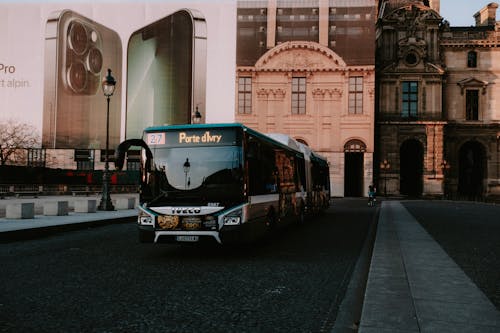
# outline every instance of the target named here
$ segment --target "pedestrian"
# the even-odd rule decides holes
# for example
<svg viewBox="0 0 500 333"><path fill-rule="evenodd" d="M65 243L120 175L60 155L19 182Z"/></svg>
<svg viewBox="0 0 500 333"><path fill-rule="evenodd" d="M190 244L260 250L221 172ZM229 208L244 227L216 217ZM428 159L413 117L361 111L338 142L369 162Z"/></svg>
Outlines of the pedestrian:
<svg viewBox="0 0 500 333"><path fill-rule="evenodd" d="M376 193L376 189L373 185L369 185L368 192L369 199L368 204L370 206L374 206L376 199L375 197Z"/></svg>

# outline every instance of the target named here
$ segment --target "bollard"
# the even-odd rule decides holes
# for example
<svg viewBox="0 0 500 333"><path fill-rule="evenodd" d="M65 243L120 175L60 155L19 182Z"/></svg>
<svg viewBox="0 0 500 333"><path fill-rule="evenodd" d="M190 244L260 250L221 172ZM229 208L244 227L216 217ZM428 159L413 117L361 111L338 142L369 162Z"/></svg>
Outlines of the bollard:
<svg viewBox="0 0 500 333"><path fill-rule="evenodd" d="M34 217L34 203L29 202L31 203L18 203L10 204L6 206L6 218L9 219L33 219Z"/></svg>
<svg viewBox="0 0 500 333"><path fill-rule="evenodd" d="M135 198L133 197L129 197L127 198L120 198L116 199L116 201L115 208L118 210L130 209L134 209L135 207Z"/></svg>
<svg viewBox="0 0 500 333"><path fill-rule="evenodd" d="M46 216L59 216L68 215L68 201L48 201L50 202L45 202L43 208L43 214Z"/></svg>
<svg viewBox="0 0 500 333"><path fill-rule="evenodd" d="M77 213L95 213L97 207L96 200L90 199L92 200L81 200L75 201L74 206L74 212Z"/></svg>

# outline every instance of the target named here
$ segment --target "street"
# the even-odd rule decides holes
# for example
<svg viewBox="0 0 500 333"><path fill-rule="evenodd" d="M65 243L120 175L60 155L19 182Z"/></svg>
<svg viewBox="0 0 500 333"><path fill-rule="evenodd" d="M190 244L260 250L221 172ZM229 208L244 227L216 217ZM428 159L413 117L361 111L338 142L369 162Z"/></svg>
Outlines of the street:
<svg viewBox="0 0 500 333"><path fill-rule="evenodd" d="M402 202L404 205L417 220L490 300L500 312L500 205L486 204L474 202L431 201L418 200Z"/></svg>
<svg viewBox="0 0 500 333"><path fill-rule="evenodd" d="M37 240L0 244L1 275L0 292L0 332L282 332L330 332L370 225L374 220L375 208L366 206L366 199L342 199L336 201L327 211L303 225L292 226L279 234L250 246L226 247L203 245L138 244L135 223L112 225L64 233Z"/></svg>

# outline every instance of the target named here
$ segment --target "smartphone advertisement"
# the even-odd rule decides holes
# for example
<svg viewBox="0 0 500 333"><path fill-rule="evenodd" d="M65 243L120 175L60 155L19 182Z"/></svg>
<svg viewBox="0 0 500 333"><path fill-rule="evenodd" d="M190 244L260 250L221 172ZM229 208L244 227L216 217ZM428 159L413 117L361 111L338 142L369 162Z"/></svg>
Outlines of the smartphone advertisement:
<svg viewBox="0 0 500 333"><path fill-rule="evenodd" d="M195 85L195 83L206 82L206 52L207 48L206 21L204 15L199 11L191 9L182 9L171 14L133 32L129 39L127 47L127 115L126 134L127 138L133 138L140 137L143 129L149 124L183 124L190 123L193 112L197 110L203 116L205 112L205 85ZM152 110L146 116L142 110Z"/></svg>
<svg viewBox="0 0 500 333"><path fill-rule="evenodd" d="M236 30L236 3L232 1L124 1L106 1L91 3L72 2L0 1L0 115L0 121L14 120L34 126L39 132L42 147L69 149L103 149L105 144L107 113L109 109L109 144L114 147L123 139L141 136L144 127L156 125L190 123L196 110L202 117L202 122L234 122L234 90ZM101 86L109 70L116 81L115 90L108 103Z"/></svg>

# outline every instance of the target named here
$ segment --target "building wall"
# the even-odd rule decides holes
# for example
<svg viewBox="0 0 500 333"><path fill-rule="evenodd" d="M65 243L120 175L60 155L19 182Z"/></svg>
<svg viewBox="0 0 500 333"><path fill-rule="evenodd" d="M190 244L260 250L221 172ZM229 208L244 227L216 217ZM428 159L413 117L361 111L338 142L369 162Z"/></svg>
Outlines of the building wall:
<svg viewBox="0 0 500 333"><path fill-rule="evenodd" d="M344 196L345 190L356 195L367 195L367 187L373 180L375 78L374 55L376 0L344 1L313 0L309 1L270 1L239 1L237 12L237 56L235 110L235 117L237 121L264 133L278 132L287 134L306 143L314 150L327 157L330 164L331 187L333 196ZM305 113L299 114L292 113L292 82L294 77L304 77L306 82L305 95ZM355 114L349 112L349 79L353 77L362 78L362 109ZM240 97L238 91L239 79L251 77L251 111L244 114L239 107ZM351 152L358 155L354 166L360 179L345 180L345 171L353 166L345 154ZM352 192L350 186L357 187Z"/></svg>
<svg viewBox="0 0 500 333"><path fill-rule="evenodd" d="M439 16L439 2L416 2L396 0L387 2L377 24L377 87L378 91L376 135L376 178L386 186L387 194L404 194L409 184L415 187L417 195L445 195L463 198L481 198L500 194L499 180L500 176L500 120L498 95L500 91L497 84L500 73L500 50L496 43L499 26L495 19L496 3L489 4L478 12L482 15L476 27L452 27ZM405 98L404 84L409 81L416 82L417 113L404 116ZM421 163L421 169L408 167L408 161ZM409 150L420 156L421 160L406 156ZM389 168L382 168L382 161L388 161ZM404 173L409 169L414 172L413 176Z"/></svg>
<svg viewBox="0 0 500 333"><path fill-rule="evenodd" d="M313 42L286 42L267 52L253 67L238 67L237 79L244 77L251 77L252 87L252 112L248 114L239 113L236 100L236 120L264 133L284 133L305 142L312 148L329 159L333 196L344 196L344 145L351 140L360 140L365 144L363 174L363 188L368 186L372 180L372 159L374 147L373 135L374 121L374 66L347 66L342 58L329 49ZM292 77L306 77L306 105L304 114L292 114ZM349 77L361 77L363 81L363 111L359 114L349 114Z"/></svg>
<svg viewBox="0 0 500 333"><path fill-rule="evenodd" d="M480 27L473 28L466 31L460 29L448 28L444 30L442 40L443 58L447 65L447 78L444 91L446 97L444 107L448 121L445 141L447 158L450 163L448 186L450 190L463 196L500 196L500 98L500 85L500 49L497 45L496 41L500 33L498 23L488 25L488 22L496 22L495 12L498 6L494 3L487 6L480 11L482 15L489 14L489 19L484 17L479 23ZM478 92L478 110L477 119L467 119L467 93L470 89ZM471 191L464 189L468 172L473 170L481 178L479 188ZM469 146L476 147L479 158L474 157L474 162L481 164L479 169L472 169L463 153ZM471 67L468 63L469 52L474 52L477 56L475 66ZM464 39L464 35L469 38Z"/></svg>

